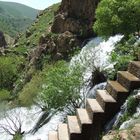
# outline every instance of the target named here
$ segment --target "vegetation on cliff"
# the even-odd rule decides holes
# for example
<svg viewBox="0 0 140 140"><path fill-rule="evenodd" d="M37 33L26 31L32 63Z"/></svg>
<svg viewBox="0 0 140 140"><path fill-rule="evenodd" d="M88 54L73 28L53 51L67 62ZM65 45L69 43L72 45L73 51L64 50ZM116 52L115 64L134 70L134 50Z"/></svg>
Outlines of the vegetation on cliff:
<svg viewBox="0 0 140 140"><path fill-rule="evenodd" d="M41 12L40 13L37 17L35 21L31 26L27 28L25 33L23 33L19 36L17 37L16 42L16 46L15 51L16 50L23 53L23 52L27 52L32 48L34 48L39 45L40 37L44 35L44 36L49 33L51 25L52 25L54 17L54 14L58 8L59 4L56 4L48 8Z"/></svg>

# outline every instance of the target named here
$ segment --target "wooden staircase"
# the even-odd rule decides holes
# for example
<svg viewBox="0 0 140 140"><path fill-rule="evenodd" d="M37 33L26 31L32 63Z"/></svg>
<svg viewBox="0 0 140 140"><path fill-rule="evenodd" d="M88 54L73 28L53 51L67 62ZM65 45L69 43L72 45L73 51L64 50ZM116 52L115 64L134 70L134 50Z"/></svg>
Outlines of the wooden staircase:
<svg viewBox="0 0 140 140"><path fill-rule="evenodd" d="M50 131L49 134L49 140L99 140L99 137L103 129L106 122L108 121L119 111L120 107L124 102L132 90L139 88L140 88L140 61L134 61L130 63L128 67L128 71L119 71L117 75L117 81L108 81L107 83L106 90L98 90L96 95L96 99L87 99L86 104L86 108L84 109L77 109L76 114L75 116L67 116L67 123L59 124L58 129L58 131Z"/></svg>

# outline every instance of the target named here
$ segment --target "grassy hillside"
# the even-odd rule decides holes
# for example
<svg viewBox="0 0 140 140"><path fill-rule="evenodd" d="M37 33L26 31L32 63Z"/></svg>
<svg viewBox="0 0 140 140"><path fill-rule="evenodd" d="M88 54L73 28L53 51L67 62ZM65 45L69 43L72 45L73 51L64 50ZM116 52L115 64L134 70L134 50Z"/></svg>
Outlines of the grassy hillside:
<svg viewBox="0 0 140 140"><path fill-rule="evenodd" d="M0 84L0 91L4 89L7 93L8 92L6 95L10 92L10 97L8 96L10 99L12 94L12 97L19 93L27 82L28 83L32 78L32 76L40 71L35 67L31 65L30 66L30 62L28 58L28 54L30 54L30 52L38 46L39 40L43 33L44 34L51 34L47 31L51 29L50 28L53 22L54 18L54 14L58 8L59 4L54 4L54 5L48 8L41 12L40 13L37 17L37 18L31 26L26 29L26 31L19 35L16 39L17 44L15 44L15 47L12 46L7 49L4 52L2 49L1 53L2 51L0 58L0 75L1 73L4 75L0 82L4 84ZM9 40L10 43L12 40L6 33L5 35L6 39ZM39 66L43 63L41 62L41 64L39 62ZM40 61L45 61L43 59ZM4 70L4 74L2 73Z"/></svg>
<svg viewBox="0 0 140 140"><path fill-rule="evenodd" d="M38 12L38 10L32 8L24 5L22 4L15 3L9 2L4 2L0 1L0 14L2 10L3 13L2 14L8 15L12 17L17 18L23 17L26 18L35 19L36 16Z"/></svg>
<svg viewBox="0 0 140 140"><path fill-rule="evenodd" d="M53 21L54 17L54 13L58 8L59 4L53 4L55 5L51 6L43 11L44 12L41 12L36 20L32 25L32 26L29 27L26 32L28 32L31 34L28 36L27 37L26 33L23 33L18 40L17 45L18 43L18 47L16 49L15 47L16 51L22 52L26 51L25 52L29 49L29 51L32 47L33 48L38 45L39 40L41 36L41 35L46 34L48 34L48 31Z"/></svg>
<svg viewBox="0 0 140 140"><path fill-rule="evenodd" d="M38 14L38 10L34 9L24 5L16 3L6 2L0 2L0 30L7 34L8 34L13 37L16 36L17 33L23 31L34 21L37 14Z"/></svg>

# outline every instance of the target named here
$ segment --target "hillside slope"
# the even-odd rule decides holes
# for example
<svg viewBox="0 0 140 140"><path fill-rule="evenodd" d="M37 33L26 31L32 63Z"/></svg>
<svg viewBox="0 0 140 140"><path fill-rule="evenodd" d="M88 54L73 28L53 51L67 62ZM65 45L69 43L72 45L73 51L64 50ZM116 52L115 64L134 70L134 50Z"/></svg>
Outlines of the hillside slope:
<svg viewBox="0 0 140 140"><path fill-rule="evenodd" d="M17 37L16 41L17 39L15 46L16 46L18 47L14 49L18 51L19 52L26 52L26 51L31 49L32 48L36 48L34 47L38 46L39 42L41 36L47 34L52 34L50 33L49 32L50 28L52 25L54 18L54 13L58 10L59 4L54 4L43 11L39 13L34 23L27 29L25 33L23 33L18 37Z"/></svg>
<svg viewBox="0 0 140 140"><path fill-rule="evenodd" d="M33 22L35 18L38 13L38 10L34 9L24 5L16 3L6 2L0 2L0 30L7 34L8 34L13 37L16 36L17 33L23 31Z"/></svg>

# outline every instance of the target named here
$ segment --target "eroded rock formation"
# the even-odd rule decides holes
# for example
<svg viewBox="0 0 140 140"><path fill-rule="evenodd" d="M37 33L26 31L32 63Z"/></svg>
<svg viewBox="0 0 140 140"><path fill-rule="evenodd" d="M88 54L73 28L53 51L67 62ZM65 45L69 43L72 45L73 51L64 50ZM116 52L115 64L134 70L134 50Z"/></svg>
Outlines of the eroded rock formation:
<svg viewBox="0 0 140 140"><path fill-rule="evenodd" d="M52 24L50 32L52 32L52 34L56 34L56 36L46 36L44 40L43 38L43 41L40 41L40 45L42 44L44 45L45 43L47 47L46 51L53 55L53 59L57 60L61 58L63 59L67 59L69 57L68 56L74 48L80 46L83 40L94 35L93 30L93 26L95 19L95 10L99 1L100 0L62 0L62 2L58 10L55 14L56 14L53 24Z"/></svg>
<svg viewBox="0 0 140 140"><path fill-rule="evenodd" d="M46 49L46 53L51 55L51 59L55 60L64 59L68 59L70 53L72 53L72 51L80 45L80 41L77 39L76 35L75 35L68 31L65 32L61 34L56 35L58 36L51 36L53 37L47 36L42 36L40 39L40 47L42 43L43 44L44 44Z"/></svg>
<svg viewBox="0 0 140 140"><path fill-rule="evenodd" d="M99 1L100 0L62 0L62 3L58 11L57 12L52 28L52 32L57 33L64 33L65 31L69 31L81 37L88 37L92 35L93 35L93 31L92 27L95 20L95 10Z"/></svg>
<svg viewBox="0 0 140 140"><path fill-rule="evenodd" d="M100 0L62 0L62 2L58 10L55 14L55 17L53 23L49 25L51 26L46 30L46 35L42 35L39 40L39 46L30 54L29 55L29 63L32 65L38 64L42 58L42 57L46 55L50 56L51 60L56 61L61 59L65 59L65 60L69 59L69 55L70 55L81 45L83 41L89 37L93 36L93 29L92 29L95 19L95 10L99 1Z"/></svg>

